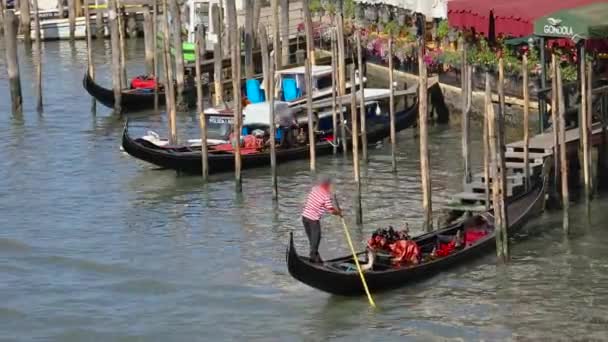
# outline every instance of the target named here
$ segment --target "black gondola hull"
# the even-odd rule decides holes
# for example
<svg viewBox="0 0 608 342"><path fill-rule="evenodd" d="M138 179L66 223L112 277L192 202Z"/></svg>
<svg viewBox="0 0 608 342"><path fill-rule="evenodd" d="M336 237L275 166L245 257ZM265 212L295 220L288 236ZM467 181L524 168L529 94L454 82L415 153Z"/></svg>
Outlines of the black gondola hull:
<svg viewBox="0 0 608 342"><path fill-rule="evenodd" d="M172 148L159 147L142 139L134 139L129 136L127 124L123 133L122 142L123 150L134 157L163 168L172 169L181 172L193 174L200 174L202 170L202 159L200 151L191 151ZM234 155L230 153L210 153L208 156L209 174L216 173L234 171ZM281 163L287 161L305 159L309 157L309 149L307 145L288 149L277 149L277 162ZM242 155L242 168L246 169L266 166L270 165L270 155L268 151L252 154ZM396 114L396 130L400 131L411 126L416 122L417 114L417 104L405 111ZM368 142L372 143L387 138L390 134L390 127L387 121L368 129ZM316 156L325 155L333 153L333 146L328 142L322 142L316 144Z"/></svg>
<svg viewBox="0 0 608 342"><path fill-rule="evenodd" d="M135 93L126 91L122 91L121 98L121 107L124 112L133 112L154 109L154 92L144 93ZM91 96L108 108L114 109L115 99L113 90L105 88L99 85L86 73L83 82L83 86ZM194 87L188 87L184 90L183 97L189 107L194 106L196 95ZM159 106L165 106L165 95L163 91L159 91L158 98Z"/></svg>
<svg viewBox="0 0 608 342"><path fill-rule="evenodd" d="M494 232L472 246L456 252L448 256L413 267L391 269L384 271L369 271L365 273L366 280L370 290L374 292L383 291L404 286L410 283L423 280L458 265L478 258L494 250L496 246L494 236ZM359 275L355 272L346 272L328 268L323 264L311 263L308 258L297 255L292 236L286 252L288 271L294 278L312 287L335 295L352 296L365 294ZM511 201L509 205L510 234L518 230L530 219L544 210L544 202L547 176L542 178L532 190ZM463 223L459 223L435 232L429 233L417 238L418 241L423 241L436 234L452 230L458 227ZM352 260L352 257L348 256L327 261L328 264L341 260Z"/></svg>

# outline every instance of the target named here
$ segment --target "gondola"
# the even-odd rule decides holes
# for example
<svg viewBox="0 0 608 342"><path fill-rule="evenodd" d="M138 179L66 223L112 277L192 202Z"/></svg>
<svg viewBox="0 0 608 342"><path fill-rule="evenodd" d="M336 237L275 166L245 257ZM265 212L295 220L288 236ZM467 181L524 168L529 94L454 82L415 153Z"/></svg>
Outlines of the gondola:
<svg viewBox="0 0 608 342"><path fill-rule="evenodd" d="M121 98L123 112L132 112L153 109L154 107L154 92L134 89L123 89L121 92L122 100ZM87 72L84 77L83 84L88 93L105 106L110 108L114 108L114 93L112 89L108 89L101 86L92 79ZM190 107L194 105L196 96L195 89L193 86L189 85L185 88L183 95L186 102ZM165 106L165 95L163 90L159 88L158 99L159 106Z"/></svg>
<svg viewBox="0 0 608 342"><path fill-rule="evenodd" d="M149 141L140 138L134 139L129 135L127 122L123 133L122 144L123 150L132 156L163 168L172 169L185 173L200 174L202 169L202 164L200 148L184 146L176 147L157 146ZM215 152L208 155L209 173L220 173L234 170L234 154L230 152ZM367 135L369 144L385 139L390 135L390 126L388 117L384 117L368 125ZM304 159L309 156L309 145L302 145L293 148L277 149L276 158L279 163L293 160ZM270 155L269 151L242 155L242 168L245 169L266 166L270 165ZM396 113L396 130L400 131L409 127L417 120L417 101L414 105L401 112ZM316 156L333 153L333 144L328 141L322 141L316 144Z"/></svg>
<svg viewBox="0 0 608 342"><path fill-rule="evenodd" d="M488 211L479 215L487 224L489 233L469 246L465 246L444 257L430 260L419 264L401 267L395 267L389 264L375 261L371 269L365 272L365 277L370 290L374 292L397 288L416 281L422 280L440 272L446 271L455 265L476 259L484 254L495 250L494 218L492 212ZM326 261L322 264L311 263L309 258L297 254L292 233L290 239L286 254L287 264L289 273L296 279L314 288L336 295L351 296L360 295L364 293L361 280L354 266L353 255ZM543 211L548 178L549 163L545 163L542 175L537 175L534 186L528 191L518 196L508 200L507 206L509 225L508 230L510 234L521 228L529 219ZM420 247L423 254L429 254L434 247L439 236L454 236L458 230L465 228L465 222L459 222L439 230L419 236L413 239ZM361 260L367 252L357 254Z"/></svg>

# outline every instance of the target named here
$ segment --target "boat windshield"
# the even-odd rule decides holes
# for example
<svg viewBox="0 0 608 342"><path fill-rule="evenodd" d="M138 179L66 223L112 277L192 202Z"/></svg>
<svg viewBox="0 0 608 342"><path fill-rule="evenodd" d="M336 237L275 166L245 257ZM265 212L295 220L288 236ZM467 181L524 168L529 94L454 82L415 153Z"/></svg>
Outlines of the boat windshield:
<svg viewBox="0 0 608 342"><path fill-rule="evenodd" d="M207 115L207 127L209 136L215 138L226 140L228 140L233 128L233 121L232 117Z"/></svg>

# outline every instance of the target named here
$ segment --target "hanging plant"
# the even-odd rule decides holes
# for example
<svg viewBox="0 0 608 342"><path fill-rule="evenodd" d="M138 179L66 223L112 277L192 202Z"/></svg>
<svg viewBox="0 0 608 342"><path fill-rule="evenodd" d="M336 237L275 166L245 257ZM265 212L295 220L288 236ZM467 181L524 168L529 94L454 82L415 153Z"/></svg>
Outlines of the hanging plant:
<svg viewBox="0 0 608 342"><path fill-rule="evenodd" d="M343 0L343 7L342 9L343 11L344 18L348 20L354 17L355 9L355 4L354 0ZM342 0L336 0L338 1L342 1Z"/></svg>
<svg viewBox="0 0 608 342"><path fill-rule="evenodd" d="M309 5L309 9L312 15L319 13L323 8L320 0L310 0Z"/></svg>
<svg viewBox="0 0 608 342"><path fill-rule="evenodd" d="M408 14L406 10L402 9L397 9L396 12L396 21L399 26L406 26L408 17Z"/></svg>
<svg viewBox="0 0 608 342"><path fill-rule="evenodd" d="M438 23L436 32L437 36L438 39L442 40L448 36L450 30L448 25L448 21L444 19L445 20L442 20Z"/></svg>
<svg viewBox="0 0 608 342"><path fill-rule="evenodd" d="M365 17L369 22L373 23L377 22L378 16L378 14L376 6L372 5L371 6L367 6L365 9Z"/></svg>
<svg viewBox="0 0 608 342"><path fill-rule="evenodd" d="M355 8L354 6L355 12L355 20L360 23L361 23L364 21L365 17L365 6L361 3L356 3Z"/></svg>
<svg viewBox="0 0 608 342"><path fill-rule="evenodd" d="M400 28L396 21L392 20L394 21L389 21L385 26L384 24L383 32L387 34L392 36L396 36L400 31Z"/></svg>
<svg viewBox="0 0 608 342"><path fill-rule="evenodd" d="M383 24L387 24L391 19L391 14L390 7L387 5L382 5L379 10L379 22Z"/></svg>

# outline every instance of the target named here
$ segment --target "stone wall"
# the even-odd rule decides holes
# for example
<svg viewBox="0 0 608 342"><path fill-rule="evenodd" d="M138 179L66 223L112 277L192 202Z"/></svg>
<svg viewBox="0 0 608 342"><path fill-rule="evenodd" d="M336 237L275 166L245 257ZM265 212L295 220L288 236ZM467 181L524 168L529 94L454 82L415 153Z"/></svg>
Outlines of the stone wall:
<svg viewBox="0 0 608 342"><path fill-rule="evenodd" d="M461 106L461 88L440 83L441 90L444 96L445 102L450 111L452 117L460 114ZM515 97L505 97L506 120L508 123L521 124L523 117L523 100ZM483 120L484 93L480 91L473 91L472 96L471 114L474 120ZM386 67L371 63L367 63L367 77L372 80L388 80L388 68ZM394 80L399 83L399 89L406 88L419 81L416 75L394 70ZM532 128L536 124L538 117L538 102L530 101L530 124ZM498 100L497 93L492 93L492 99L496 104ZM402 85L404 81L406 86Z"/></svg>

